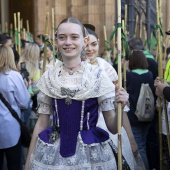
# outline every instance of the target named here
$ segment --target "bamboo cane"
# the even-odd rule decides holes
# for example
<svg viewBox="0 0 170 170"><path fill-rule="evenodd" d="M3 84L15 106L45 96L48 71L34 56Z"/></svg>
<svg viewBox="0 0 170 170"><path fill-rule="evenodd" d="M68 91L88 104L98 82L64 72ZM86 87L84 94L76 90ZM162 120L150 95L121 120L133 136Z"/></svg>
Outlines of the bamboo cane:
<svg viewBox="0 0 170 170"><path fill-rule="evenodd" d="M142 40L142 30L143 26L142 28L142 22L143 22L141 18L140 23L139 31L140 29L139 36Z"/></svg>
<svg viewBox="0 0 170 170"><path fill-rule="evenodd" d="M26 27L27 25L26 29L27 27L27 32L30 32L29 27L29 20L26 20Z"/></svg>
<svg viewBox="0 0 170 170"><path fill-rule="evenodd" d="M0 22L0 34L2 34L2 26Z"/></svg>
<svg viewBox="0 0 170 170"><path fill-rule="evenodd" d="M55 24L54 19L55 15L54 12L54 8L52 8L52 37L53 51L53 65L55 65Z"/></svg>
<svg viewBox="0 0 170 170"><path fill-rule="evenodd" d="M13 24L11 22L10 27L10 36L12 39L13 35Z"/></svg>
<svg viewBox="0 0 170 170"><path fill-rule="evenodd" d="M15 39L18 37L17 28L17 22L16 17L16 13L14 13L14 25L15 35ZM16 51L18 51L18 47L16 43L15 46ZM17 34L17 35L16 36L16 34ZM15 42L16 42L17 41L15 41Z"/></svg>
<svg viewBox="0 0 170 170"><path fill-rule="evenodd" d="M6 33L10 32L8 30L8 22L5 22L5 33Z"/></svg>
<svg viewBox="0 0 170 170"><path fill-rule="evenodd" d="M159 130L159 137L160 153L160 170L162 170L163 157L162 150L162 113L161 104L161 100L162 99L158 98L158 104L159 106L158 110L159 114L158 114ZM162 49L160 35L160 31L157 32L158 40L158 74L161 79L163 78L162 67ZM157 25L159 25L159 13L158 4L158 0L156 0L156 15Z"/></svg>
<svg viewBox="0 0 170 170"><path fill-rule="evenodd" d="M139 19L138 15L137 13L136 18L135 31L134 35L135 33L135 37L137 37L138 27L138 17Z"/></svg>
<svg viewBox="0 0 170 170"><path fill-rule="evenodd" d="M108 42L107 41L107 37L106 26L103 26L104 35L105 45L106 46ZM111 63L109 62L111 61L110 58L110 50L109 52L107 48L106 50L106 58L107 62Z"/></svg>
<svg viewBox="0 0 170 170"><path fill-rule="evenodd" d="M113 38L113 42L112 40L113 44L113 55L112 56L114 62L116 55L115 40L115 35ZM115 26L113 26L113 30L115 30Z"/></svg>
<svg viewBox="0 0 170 170"><path fill-rule="evenodd" d="M30 33L29 24L29 20L26 20L26 27L27 35L27 39L25 40L30 41Z"/></svg>
<svg viewBox="0 0 170 170"><path fill-rule="evenodd" d="M18 52L21 57L21 42L20 29L20 12L17 13L18 19Z"/></svg>
<svg viewBox="0 0 170 170"><path fill-rule="evenodd" d="M147 36L147 32L145 26L143 26L144 38L146 42L145 48L148 49Z"/></svg>
<svg viewBox="0 0 170 170"><path fill-rule="evenodd" d="M47 52L47 41L45 41L44 52L43 65L43 74L45 72L46 68ZM48 38L48 31L49 17L49 12L46 12L46 17L45 30L45 37Z"/></svg>
<svg viewBox="0 0 170 170"><path fill-rule="evenodd" d="M22 31L23 27L23 19L21 19L20 22L20 28Z"/></svg>
<svg viewBox="0 0 170 170"><path fill-rule="evenodd" d="M27 29L23 28L23 39L26 40L26 30Z"/></svg>
<svg viewBox="0 0 170 170"><path fill-rule="evenodd" d="M125 54L125 50L123 45L122 45L123 59L124 59L123 66L123 73L124 87L125 91L126 89L126 60L125 56L126 58ZM122 19L122 28L124 32L125 30L124 19L123 21Z"/></svg>
<svg viewBox="0 0 170 170"><path fill-rule="evenodd" d="M127 34L127 4L125 4L125 15L124 19L125 27L125 34Z"/></svg>
<svg viewBox="0 0 170 170"><path fill-rule="evenodd" d="M118 103L118 170L122 170L122 139L121 134L122 118L122 104L120 103ZM118 87L121 88L122 86L122 77L121 60L121 29L122 28L118 27L117 33L117 37L118 53ZM118 15L117 22L119 24L121 24L121 0L118 0L117 3L118 14L117 17Z"/></svg>

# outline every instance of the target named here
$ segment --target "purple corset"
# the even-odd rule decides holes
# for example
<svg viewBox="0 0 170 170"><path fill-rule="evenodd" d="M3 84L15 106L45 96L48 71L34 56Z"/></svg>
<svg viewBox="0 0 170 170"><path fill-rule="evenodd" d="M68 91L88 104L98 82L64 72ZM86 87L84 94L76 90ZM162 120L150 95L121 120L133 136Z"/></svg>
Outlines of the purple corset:
<svg viewBox="0 0 170 170"><path fill-rule="evenodd" d="M109 139L109 135L107 132L96 126L98 118L98 103L97 98L95 98L91 99L85 100L84 105L82 104L83 102L82 101L72 100L72 104L70 105L65 104L65 99L57 99L58 114L59 118L60 134L60 152L61 156L66 157L68 157L74 155L76 150L76 146L78 134L80 132L82 139L85 144L90 144L103 142ZM55 107L54 100L53 101L53 105L55 109Z"/></svg>

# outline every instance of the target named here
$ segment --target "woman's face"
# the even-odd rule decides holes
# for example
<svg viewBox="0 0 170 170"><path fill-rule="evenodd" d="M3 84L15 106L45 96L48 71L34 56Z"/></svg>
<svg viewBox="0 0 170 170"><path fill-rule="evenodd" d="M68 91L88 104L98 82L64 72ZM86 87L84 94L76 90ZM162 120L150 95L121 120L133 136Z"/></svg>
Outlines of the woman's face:
<svg viewBox="0 0 170 170"><path fill-rule="evenodd" d="M87 40L83 37L83 33L80 25L72 23L63 23L58 27L57 36L57 45L62 56L63 57L68 59L71 58L80 57L81 55L82 50L85 45L85 44Z"/></svg>
<svg viewBox="0 0 170 170"><path fill-rule="evenodd" d="M97 39L94 35L90 34L89 35L89 40L86 47L86 56L90 61L91 62L95 61L98 55L99 47L99 43Z"/></svg>
<svg viewBox="0 0 170 170"><path fill-rule="evenodd" d="M47 54L50 59L51 55L52 57L53 51L50 51L52 50L48 47L47 48Z"/></svg>

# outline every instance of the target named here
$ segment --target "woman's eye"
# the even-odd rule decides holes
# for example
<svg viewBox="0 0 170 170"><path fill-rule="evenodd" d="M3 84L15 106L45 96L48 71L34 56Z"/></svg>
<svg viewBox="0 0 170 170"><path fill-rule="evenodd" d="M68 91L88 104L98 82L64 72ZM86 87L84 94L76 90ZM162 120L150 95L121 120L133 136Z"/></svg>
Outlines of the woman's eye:
<svg viewBox="0 0 170 170"><path fill-rule="evenodd" d="M72 39L75 40L79 37L77 36L73 36Z"/></svg>
<svg viewBox="0 0 170 170"><path fill-rule="evenodd" d="M59 36L59 40L64 40L66 38L63 36Z"/></svg>
<svg viewBox="0 0 170 170"><path fill-rule="evenodd" d="M95 47L96 45L97 47L97 43L95 43L91 45Z"/></svg>

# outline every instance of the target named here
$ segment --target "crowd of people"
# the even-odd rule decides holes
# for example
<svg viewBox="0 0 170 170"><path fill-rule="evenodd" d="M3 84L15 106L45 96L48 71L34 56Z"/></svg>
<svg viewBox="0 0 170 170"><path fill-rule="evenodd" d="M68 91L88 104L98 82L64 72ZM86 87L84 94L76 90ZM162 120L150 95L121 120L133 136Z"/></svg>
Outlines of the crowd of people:
<svg viewBox="0 0 170 170"><path fill-rule="evenodd" d="M5 162L8 170L22 170L24 165L24 170L67 170L71 169L80 170L92 170L97 169L106 170L114 170L118 168L117 154L118 150L117 146L118 132L117 126L118 124L117 118L119 113L117 107L118 103L122 103L122 165L124 170L160 170L159 159L159 148L162 147L165 154L164 159L168 165L170 162L167 138L167 132L163 133L163 146L159 145L158 130L158 97L161 99L165 98L169 107L163 109L162 115L164 115L165 109L170 113L170 107L169 66L169 48L167 48L167 62L164 79L164 84L158 74L158 64L149 50L144 48L144 44L140 38L133 38L128 41L130 52L130 56L127 57L126 86L118 88L118 81L117 66L109 62L103 57L99 57L99 52L100 42L94 26L90 24L82 24L77 18L71 17L62 21L58 26L56 30L56 47L53 47L51 43L47 41L47 56L45 61L44 57L45 39L45 35L37 35L34 42L30 42L22 39L21 53L20 57L11 38L7 33L0 34L0 91L25 124L29 125L31 112L37 115L37 121L32 134L32 138L28 152L24 155L20 137L21 133L19 124L10 112L7 106L0 100L0 170L3 169ZM148 84L154 97L155 112L154 117L151 121L140 121L135 113L142 84ZM45 72L43 73L44 62L46 63L45 68ZM54 50L57 47L57 51L55 55ZM165 106L161 103L161 107Z"/></svg>

